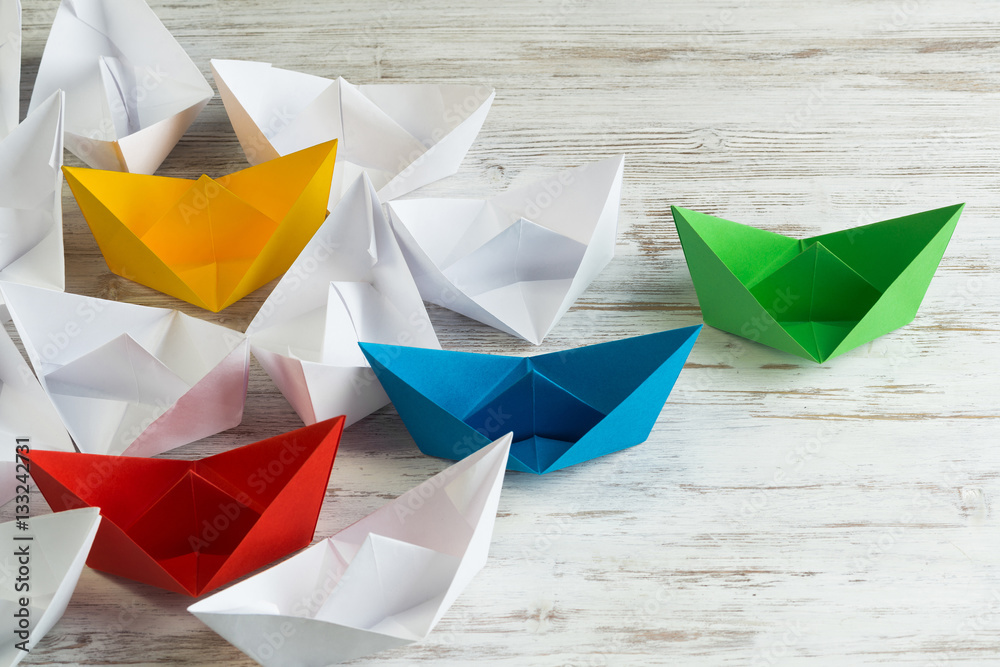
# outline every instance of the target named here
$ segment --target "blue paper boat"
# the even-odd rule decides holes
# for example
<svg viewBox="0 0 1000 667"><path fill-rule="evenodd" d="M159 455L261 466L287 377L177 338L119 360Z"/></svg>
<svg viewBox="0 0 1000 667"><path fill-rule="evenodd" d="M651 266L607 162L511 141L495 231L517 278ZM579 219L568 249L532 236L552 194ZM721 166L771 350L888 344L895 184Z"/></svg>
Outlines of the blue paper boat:
<svg viewBox="0 0 1000 667"><path fill-rule="evenodd" d="M543 474L639 444L648 437L701 329L700 325L530 357L514 357L364 343L359 343L371 366L422 453L458 461L509 431L514 433L507 469Z"/></svg>

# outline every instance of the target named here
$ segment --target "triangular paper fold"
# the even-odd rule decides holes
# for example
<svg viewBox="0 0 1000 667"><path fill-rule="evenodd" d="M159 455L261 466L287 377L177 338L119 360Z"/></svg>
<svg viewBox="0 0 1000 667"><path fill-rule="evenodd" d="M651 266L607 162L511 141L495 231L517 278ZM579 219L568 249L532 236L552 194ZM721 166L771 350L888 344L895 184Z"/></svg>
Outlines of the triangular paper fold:
<svg viewBox="0 0 1000 667"><path fill-rule="evenodd" d="M340 417L196 461L186 461L33 451L30 455L32 477L54 512L84 506L99 507L104 520L88 560L90 567L196 597L310 543L344 425Z"/></svg>
<svg viewBox="0 0 1000 667"><path fill-rule="evenodd" d="M84 508L60 513L31 517L22 529L20 521L0 524L0 538L12 555L4 560L9 566L0 569L0 612L7 621L9 630L0 643L0 664L11 666L18 664L56 624L66 610L98 531L101 520L98 508ZM17 626L17 615L22 613L21 599L28 597L29 629L22 635ZM28 554L29 566L28 589L17 587L26 583L16 566L19 552Z"/></svg>
<svg viewBox="0 0 1000 667"><path fill-rule="evenodd" d="M63 92L57 91L41 103L0 142L0 166L5 176L0 181L0 280L63 290L65 285L62 220ZM4 47L0 45L0 61Z"/></svg>
<svg viewBox="0 0 1000 667"><path fill-rule="evenodd" d="M88 169L65 168L66 178L111 270L117 274L217 313L283 273L323 222L337 148L335 140L215 180L204 175L195 181Z"/></svg>
<svg viewBox="0 0 1000 667"><path fill-rule="evenodd" d="M262 665L325 666L424 639L487 560L511 439L509 434L460 461L351 526L286 561L189 607L193 614ZM281 646L264 652L259 641L277 628L291 628Z"/></svg>
<svg viewBox="0 0 1000 667"><path fill-rule="evenodd" d="M4 329L0 326L0 443L0 506L15 498L17 468L16 451L19 438L30 449L40 449L70 452L74 451L72 442L58 414L29 367Z"/></svg>
<svg viewBox="0 0 1000 667"><path fill-rule="evenodd" d="M538 345L613 257L625 157L617 157L571 170L528 186L517 188L487 200L415 199L393 201L388 204L392 225L423 299L440 305Z"/></svg>
<svg viewBox="0 0 1000 667"><path fill-rule="evenodd" d="M337 169L329 200L333 206L362 172L368 174L381 201L388 201L456 172L483 124L494 97L492 88L463 85L393 84L352 85L342 78L333 80L273 67L269 63L230 60L211 60L213 75L233 126L250 164L255 164L333 139L341 141Z"/></svg>
<svg viewBox="0 0 1000 667"><path fill-rule="evenodd" d="M489 443L498 432L513 431L509 469L543 474L639 444L647 439L700 331L700 325L531 357L522 358L361 343L362 350L422 453L455 460Z"/></svg>
<svg viewBox="0 0 1000 667"><path fill-rule="evenodd" d="M414 346L440 348L424 306L367 174L357 179L266 300L247 330L255 356L306 424L345 414L348 426L389 402L357 346L358 341L385 343L406 342Z"/></svg>
<svg viewBox="0 0 1000 667"><path fill-rule="evenodd" d="M116 302L1 282L0 288L30 360L42 386L81 451L102 454L154 455L240 424L249 372L249 344L243 334L172 310Z"/></svg>
<svg viewBox="0 0 1000 667"><path fill-rule="evenodd" d="M58 89L66 92L66 144L68 149L87 164L95 168L145 174L154 173L212 96L213 91L194 63L143 0L63 0L59 6L46 44L33 90L29 112Z"/></svg>
<svg viewBox="0 0 1000 667"><path fill-rule="evenodd" d="M673 206L673 216L706 324L820 363L835 357L912 322L965 205L947 207L801 240Z"/></svg>

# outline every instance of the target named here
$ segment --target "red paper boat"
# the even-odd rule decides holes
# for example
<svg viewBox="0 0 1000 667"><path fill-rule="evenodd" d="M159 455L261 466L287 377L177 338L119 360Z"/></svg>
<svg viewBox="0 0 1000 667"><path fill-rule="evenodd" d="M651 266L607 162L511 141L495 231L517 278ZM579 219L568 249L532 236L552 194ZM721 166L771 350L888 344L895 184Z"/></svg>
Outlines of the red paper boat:
<svg viewBox="0 0 1000 667"><path fill-rule="evenodd" d="M338 417L197 461L172 460L43 451L33 451L29 457L32 477L52 509L57 512L87 506L99 507L104 518L87 561L89 567L195 597L214 589L311 543L344 424L344 417Z"/></svg>

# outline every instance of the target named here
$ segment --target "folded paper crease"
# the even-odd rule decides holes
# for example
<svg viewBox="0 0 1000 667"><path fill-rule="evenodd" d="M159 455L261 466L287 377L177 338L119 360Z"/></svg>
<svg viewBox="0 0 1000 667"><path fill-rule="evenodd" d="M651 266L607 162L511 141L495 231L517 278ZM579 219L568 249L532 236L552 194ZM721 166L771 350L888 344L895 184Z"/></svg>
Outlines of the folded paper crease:
<svg viewBox="0 0 1000 667"><path fill-rule="evenodd" d="M623 155L573 169L530 185L514 189L488 200L424 199L393 200L388 205L392 226L423 298L538 345L613 257L624 166Z"/></svg>
<svg viewBox="0 0 1000 667"><path fill-rule="evenodd" d="M242 418L249 372L249 343L243 334L175 311L80 296L8 283L0 283L0 289L39 381L80 451L98 454L125 454L133 456L151 456L238 425Z"/></svg>
<svg viewBox="0 0 1000 667"><path fill-rule="evenodd" d="M406 343L417 346L440 348L425 308L367 174L363 174L353 184L274 289L247 329L253 353L306 424L344 413L348 426L389 402L357 345L359 341L382 343Z"/></svg>
<svg viewBox="0 0 1000 667"><path fill-rule="evenodd" d="M0 280L38 286L62 291L65 285L64 252L62 222L62 180L64 93L55 90L49 97L39 103L19 125L15 124L0 142L0 166L6 175L0 181ZM3 56L3 45L0 49L0 62ZM0 5L0 17L4 10Z"/></svg>
<svg viewBox="0 0 1000 667"><path fill-rule="evenodd" d="M321 224L326 216L327 196L338 144L333 141L216 179L204 175L195 180L121 173L89 169L64 168L67 180L111 271L211 311L220 311L284 273Z"/></svg>
<svg viewBox="0 0 1000 667"><path fill-rule="evenodd" d="M104 520L87 563L93 568L191 596L207 592L310 543L343 429L343 418L320 423L196 461L190 461L34 451L29 456L34 481L54 511L60 512L80 507L99 507Z"/></svg>
<svg viewBox="0 0 1000 667"><path fill-rule="evenodd" d="M335 80L273 67L268 63L230 60L211 60L213 76L234 129L250 164L257 164L328 140L339 139L338 167L330 192L331 208L362 173L367 173L382 203L455 173L483 124L494 97L492 88L465 85L389 84L354 85L339 77Z"/></svg>
<svg viewBox="0 0 1000 667"><path fill-rule="evenodd" d="M706 323L795 355L822 363L912 322L962 213L964 203L800 240L685 209L672 207L673 217Z"/></svg>
<svg viewBox="0 0 1000 667"><path fill-rule="evenodd" d="M28 112L60 88L66 93L66 148L93 168L145 174L153 174L214 94L195 64L143 0L61 0L40 63Z"/></svg>
<svg viewBox="0 0 1000 667"><path fill-rule="evenodd" d="M647 439L696 339L700 325L524 358L361 343L361 348L420 450L428 455L456 459L489 443L496 433L513 430L509 469L544 474L638 444Z"/></svg>
<svg viewBox="0 0 1000 667"><path fill-rule="evenodd" d="M23 647L17 646L21 640L13 631L16 627L11 622L0 644L0 664L11 666L18 664L56 624L64 613L77 585L81 573L101 523L101 518L97 508L83 508L70 511L30 517L27 530L19 529L14 520L0 525L0 537L8 547L0 560L0 613L7 619L13 619L21 607L20 601L27 596L30 622L29 635ZM15 552L22 545L28 548L30 555L30 588L26 591L17 589L19 573L20 562ZM29 536L31 541L22 541Z"/></svg>
<svg viewBox="0 0 1000 667"><path fill-rule="evenodd" d="M321 667L419 641L427 636L487 560L511 439L508 434L441 472L365 518L286 561L189 607L193 614L256 661L268 667ZM264 651L262 639L278 628L290 628L282 645Z"/></svg>

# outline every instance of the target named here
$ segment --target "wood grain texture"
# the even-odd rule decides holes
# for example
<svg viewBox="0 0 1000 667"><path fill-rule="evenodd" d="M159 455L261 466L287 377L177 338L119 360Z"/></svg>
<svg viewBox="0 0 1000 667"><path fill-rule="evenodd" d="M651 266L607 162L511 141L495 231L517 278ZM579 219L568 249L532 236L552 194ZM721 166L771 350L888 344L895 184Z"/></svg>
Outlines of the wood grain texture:
<svg viewBox="0 0 1000 667"><path fill-rule="evenodd" d="M852 0L826 3L734 0L509 0L503 3L269 0L152 0L152 7L208 76L209 57L269 60L278 66L361 82L456 82L495 85L497 100L460 173L419 194L482 196L615 153L627 153L618 255L539 349L434 306L429 311L445 348L511 354L556 350L701 322L699 309L668 210L672 203L789 234L816 234L959 202L969 204L914 324L821 366L706 328L648 442L636 448L543 477L512 473L505 484L490 562L426 641L355 665L715 665L1000 664L999 451L1000 291L995 269L1000 258L1000 6L988 0ZM249 660L185 612L189 599L86 570L65 617L24 663L38 665L251 665ZM419 454L392 407L352 427L345 435L316 534L325 537L448 465ZM64 195L68 291L173 308L243 330L268 293L267 286L216 316L110 274L67 188ZM213 100L164 164L162 175L225 174L246 164L219 98ZM294 428L298 418L255 362L242 426L169 454L194 459ZM24 0L23 112L57 1Z"/></svg>

